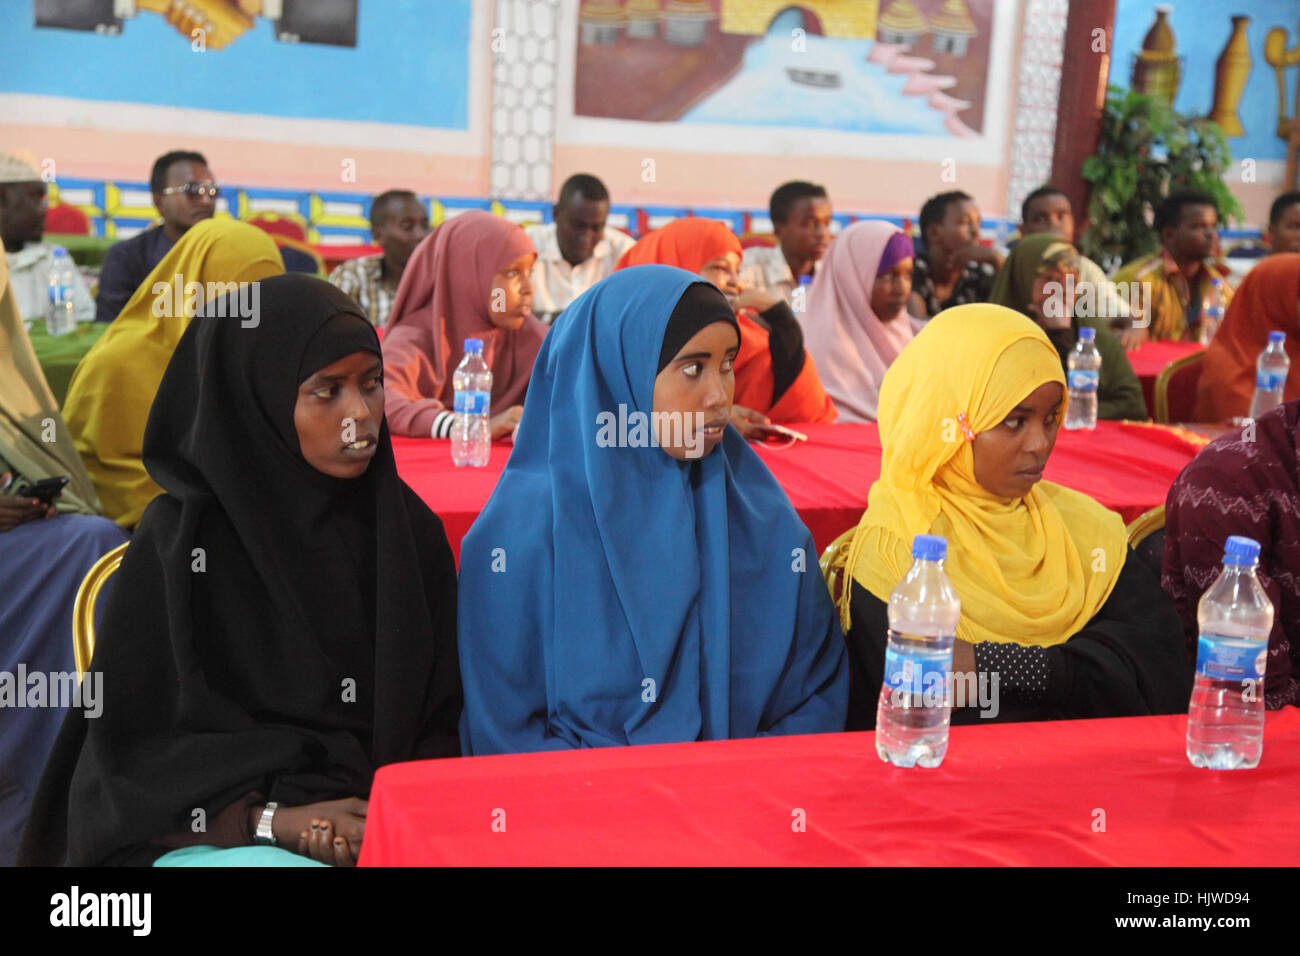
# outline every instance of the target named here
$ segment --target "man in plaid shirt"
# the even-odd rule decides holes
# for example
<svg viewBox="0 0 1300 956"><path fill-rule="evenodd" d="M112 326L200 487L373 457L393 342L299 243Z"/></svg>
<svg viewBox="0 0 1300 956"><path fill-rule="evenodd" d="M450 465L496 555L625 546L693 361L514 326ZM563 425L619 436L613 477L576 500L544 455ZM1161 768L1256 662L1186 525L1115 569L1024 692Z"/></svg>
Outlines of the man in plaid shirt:
<svg viewBox="0 0 1300 956"><path fill-rule="evenodd" d="M373 240L384 249L380 255L358 258L343 262L330 274L329 281L356 300L375 327L385 327L402 273L414 249L429 233L429 214L425 206L411 191L391 190L376 197L371 203L370 221Z"/></svg>

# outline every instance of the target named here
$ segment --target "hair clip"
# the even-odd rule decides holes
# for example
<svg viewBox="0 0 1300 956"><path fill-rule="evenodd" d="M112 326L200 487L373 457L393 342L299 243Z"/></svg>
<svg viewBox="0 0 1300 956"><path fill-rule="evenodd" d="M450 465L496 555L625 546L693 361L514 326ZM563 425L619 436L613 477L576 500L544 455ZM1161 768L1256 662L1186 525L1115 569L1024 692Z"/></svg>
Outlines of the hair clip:
<svg viewBox="0 0 1300 956"><path fill-rule="evenodd" d="M975 437L974 431L970 428L967 414L964 412L956 414L956 420L966 441L973 441Z"/></svg>

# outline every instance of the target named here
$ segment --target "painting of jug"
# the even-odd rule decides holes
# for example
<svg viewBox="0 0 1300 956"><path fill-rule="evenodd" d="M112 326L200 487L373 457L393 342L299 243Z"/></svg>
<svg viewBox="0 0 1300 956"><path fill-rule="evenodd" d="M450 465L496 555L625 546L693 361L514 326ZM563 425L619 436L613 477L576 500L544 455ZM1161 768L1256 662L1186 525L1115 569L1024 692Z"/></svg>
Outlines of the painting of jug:
<svg viewBox="0 0 1300 956"><path fill-rule="evenodd" d="M1213 104L1209 118L1220 126L1227 137L1238 137L1246 134L1237 111L1252 67L1247 28L1251 17L1238 15L1231 18L1233 26L1231 36L1217 60Z"/></svg>

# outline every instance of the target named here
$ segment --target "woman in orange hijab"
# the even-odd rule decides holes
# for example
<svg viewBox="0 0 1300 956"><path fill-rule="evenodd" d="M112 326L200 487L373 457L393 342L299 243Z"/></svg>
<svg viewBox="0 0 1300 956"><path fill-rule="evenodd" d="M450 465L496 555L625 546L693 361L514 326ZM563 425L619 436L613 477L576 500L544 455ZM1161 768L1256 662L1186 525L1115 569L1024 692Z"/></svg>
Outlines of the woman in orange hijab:
<svg viewBox="0 0 1300 956"><path fill-rule="evenodd" d="M1284 402L1300 398L1300 253L1279 253L1267 257L1254 266L1241 282L1228 307L1222 324L1207 348L1198 385L1194 419L1198 421L1220 421L1247 415L1253 398L1258 354L1267 346L1270 331L1286 332L1285 349L1291 360L1291 371L1284 389Z"/></svg>
<svg viewBox="0 0 1300 956"><path fill-rule="evenodd" d="M731 420L746 438L760 438L767 423L827 423L836 420L836 409L824 389L812 359L804 350L802 329L785 300L759 292L746 292L738 278L742 249L738 238L720 221L694 217L679 219L641 238L620 260L617 268L649 264L673 265L700 275L718 287L736 309L741 336L740 352L734 365L735 391Z"/></svg>

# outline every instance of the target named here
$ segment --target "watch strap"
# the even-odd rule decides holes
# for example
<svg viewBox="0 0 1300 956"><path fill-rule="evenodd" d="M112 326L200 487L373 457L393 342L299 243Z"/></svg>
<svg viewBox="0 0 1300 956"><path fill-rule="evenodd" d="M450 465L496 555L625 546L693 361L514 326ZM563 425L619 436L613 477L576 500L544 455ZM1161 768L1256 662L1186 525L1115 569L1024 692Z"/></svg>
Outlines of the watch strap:
<svg viewBox="0 0 1300 956"><path fill-rule="evenodd" d="M278 802L268 802L264 808L257 824L255 835L255 843L259 845L276 846L277 842L273 830L273 822L274 814L278 807Z"/></svg>

